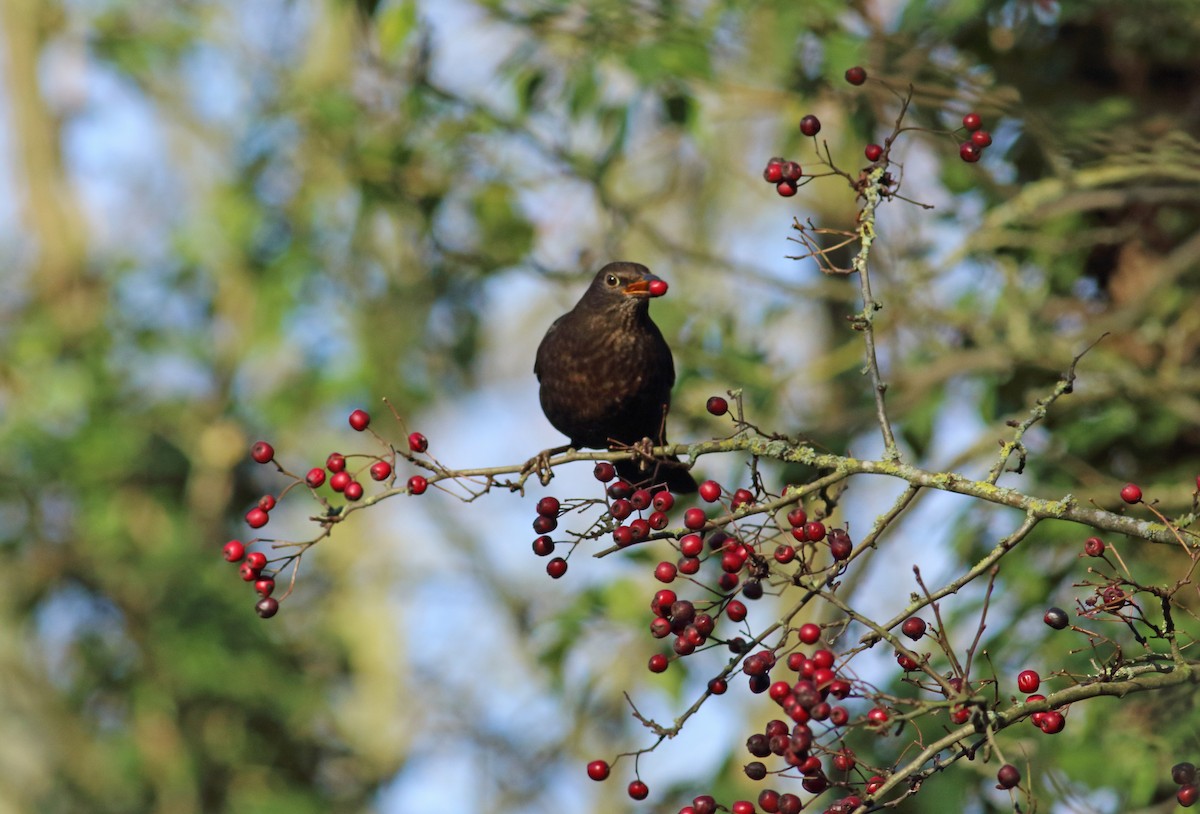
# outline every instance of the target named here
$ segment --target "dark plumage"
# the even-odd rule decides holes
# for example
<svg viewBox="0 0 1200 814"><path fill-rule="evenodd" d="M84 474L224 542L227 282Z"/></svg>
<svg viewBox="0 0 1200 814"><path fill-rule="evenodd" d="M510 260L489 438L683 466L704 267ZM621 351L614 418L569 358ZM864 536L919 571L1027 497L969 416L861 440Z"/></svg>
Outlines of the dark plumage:
<svg viewBox="0 0 1200 814"><path fill-rule="evenodd" d="M656 445L666 443L665 421L675 374L670 348L649 315L650 283L658 280L641 264L615 261L600 270L576 306L553 323L538 348L534 370L540 382L540 401L545 415L555 427L569 437L572 447L602 449L635 445L649 437ZM626 460L615 463L619 475L632 483L664 484L675 493L695 492L696 482L674 456L661 458L657 466L644 461Z"/></svg>

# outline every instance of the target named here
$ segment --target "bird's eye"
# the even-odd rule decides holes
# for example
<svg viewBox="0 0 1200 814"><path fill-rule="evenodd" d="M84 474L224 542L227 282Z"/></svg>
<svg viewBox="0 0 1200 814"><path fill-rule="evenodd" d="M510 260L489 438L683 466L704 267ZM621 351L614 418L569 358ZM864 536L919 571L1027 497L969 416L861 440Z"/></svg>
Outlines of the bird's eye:
<svg viewBox="0 0 1200 814"><path fill-rule="evenodd" d="M617 276L613 274L609 274L606 278L606 284L611 287L614 287L618 285L619 281Z"/></svg>

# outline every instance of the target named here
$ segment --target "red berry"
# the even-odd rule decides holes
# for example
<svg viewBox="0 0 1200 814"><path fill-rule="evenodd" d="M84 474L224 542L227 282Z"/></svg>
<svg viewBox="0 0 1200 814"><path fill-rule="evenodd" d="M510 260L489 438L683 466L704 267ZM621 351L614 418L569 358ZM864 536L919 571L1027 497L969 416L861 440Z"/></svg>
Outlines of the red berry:
<svg viewBox="0 0 1200 814"><path fill-rule="evenodd" d="M779 802L780 796L778 792L772 789L764 789L760 794L758 798L758 805L767 814L776 814L779 810Z"/></svg>
<svg viewBox="0 0 1200 814"><path fill-rule="evenodd" d="M555 545L551 537L543 535L536 538L532 545L534 553L538 556L549 556L554 550Z"/></svg>
<svg viewBox="0 0 1200 814"><path fill-rule="evenodd" d="M884 724L888 722L889 718L887 711L880 707L876 707L867 712L867 720L876 724Z"/></svg>
<svg viewBox="0 0 1200 814"><path fill-rule="evenodd" d="M600 462L594 467L593 474L598 481L605 483L612 481L616 477L615 466L608 462Z"/></svg>
<svg viewBox="0 0 1200 814"><path fill-rule="evenodd" d="M804 530L806 539L813 542L818 542L826 537L826 529L823 523L819 521L809 521L804 526Z"/></svg>
<svg viewBox="0 0 1200 814"><path fill-rule="evenodd" d="M672 563L663 561L659 563L655 570L654 575L657 580L664 583L670 583L675 579L677 572L677 566Z"/></svg>
<svg viewBox="0 0 1200 814"><path fill-rule="evenodd" d="M687 557L697 557L703 552L703 542L701 538L698 534L686 534L680 541L680 552Z"/></svg>
<svg viewBox="0 0 1200 814"><path fill-rule="evenodd" d="M901 627L901 632L906 636L914 641L918 640L924 635L927 626L923 619L914 616L905 620Z"/></svg>
<svg viewBox="0 0 1200 814"><path fill-rule="evenodd" d="M680 559L678 566L678 572L687 575L695 575L699 570L701 563L699 559L695 557L685 557Z"/></svg>
<svg viewBox="0 0 1200 814"><path fill-rule="evenodd" d="M736 509L742 506L753 504L754 500L753 494L748 489L737 489L734 494L731 501L731 508Z"/></svg>
<svg viewBox="0 0 1200 814"><path fill-rule="evenodd" d="M247 512L245 518L248 525L252 528L260 528L268 523L269 517L267 512L256 506Z"/></svg>
<svg viewBox="0 0 1200 814"><path fill-rule="evenodd" d="M731 814L755 814L755 806L749 801L742 800L733 802L730 808ZM761 773L757 770L751 770L747 766L747 776L754 780L760 780L766 775L765 766L760 762L756 762L750 765L755 766L762 767ZM751 773L759 775L756 777L751 777Z"/></svg>
<svg viewBox="0 0 1200 814"><path fill-rule="evenodd" d="M377 481L382 481L388 478L392 472L392 467L387 461L378 461L371 465L369 472L372 478Z"/></svg>
<svg viewBox="0 0 1200 814"><path fill-rule="evenodd" d="M615 500L620 499L628 499L634 490L630 484L624 480L618 479L610 484L607 488L607 493L610 498Z"/></svg>
<svg viewBox="0 0 1200 814"><path fill-rule="evenodd" d="M407 482L407 488L410 493L414 495L419 495L424 493L428 486L428 482L426 478L420 475L414 475L409 478Z"/></svg>
<svg viewBox="0 0 1200 814"><path fill-rule="evenodd" d="M231 540L224 545L223 550L223 555L225 560L229 562L238 562L242 560L245 554L245 548L244 544L237 540Z"/></svg>
<svg viewBox="0 0 1200 814"><path fill-rule="evenodd" d="M918 666L917 662L911 657L903 653L897 652L896 657L897 664L904 670L907 672L916 670Z"/></svg>
<svg viewBox="0 0 1200 814"><path fill-rule="evenodd" d="M1184 785L1194 783L1196 778L1196 768L1193 763L1184 761L1176 764L1172 767L1171 772L1172 781L1179 785Z"/></svg>
<svg viewBox="0 0 1200 814"><path fill-rule="evenodd" d="M814 644L820 639L821 629L818 625L811 623L806 623L800 627L798 634L799 640L805 644Z"/></svg>
<svg viewBox="0 0 1200 814"><path fill-rule="evenodd" d="M699 485L699 493L701 498L707 502L714 502L719 499L722 491L720 484L712 480L707 480Z"/></svg>
<svg viewBox="0 0 1200 814"><path fill-rule="evenodd" d="M644 510L650 506L652 499L651 492L647 489L638 489L630 496L629 501L633 508L639 510Z"/></svg>
<svg viewBox="0 0 1200 814"><path fill-rule="evenodd" d="M1065 718L1061 713L1056 710L1049 710L1042 713L1042 718L1039 727L1045 734L1056 734L1062 731L1065 725Z"/></svg>
<svg viewBox="0 0 1200 814"><path fill-rule="evenodd" d="M273 617L278 611L279 607L279 602L275 598L267 596L261 599L257 602L255 608L256 612L261 618L265 619Z"/></svg>
<svg viewBox="0 0 1200 814"><path fill-rule="evenodd" d="M260 575L259 570L253 568L247 562L243 562L239 567L239 574L242 580L248 582L252 582L258 579Z"/></svg>
<svg viewBox="0 0 1200 814"><path fill-rule="evenodd" d="M659 297L665 295L668 290L668 284L665 280L657 279L653 279L648 284L648 292L651 297Z"/></svg>
<svg viewBox="0 0 1200 814"><path fill-rule="evenodd" d="M419 432L413 432L408 435L407 441L410 449L413 453L424 453L428 448L428 441L426 437Z"/></svg>
<svg viewBox="0 0 1200 814"><path fill-rule="evenodd" d="M320 487L325 481L326 477L325 470L319 467L313 467L307 474L305 480L309 487L315 489Z"/></svg>
<svg viewBox="0 0 1200 814"><path fill-rule="evenodd" d="M747 614L747 608L740 600L731 600L726 607L726 614L731 621L739 622L745 619Z"/></svg>
<svg viewBox="0 0 1200 814"><path fill-rule="evenodd" d="M273 593L275 586L275 579L267 577L269 578L261 578L255 581L254 586L255 591L261 596L269 596Z"/></svg>
<svg viewBox="0 0 1200 814"><path fill-rule="evenodd" d="M1020 672L1017 678L1018 689L1023 693L1029 694L1037 691L1040 685L1040 676L1036 671L1030 670L1025 670Z"/></svg>
<svg viewBox="0 0 1200 814"><path fill-rule="evenodd" d="M801 165L793 161L787 161L782 166L782 170L783 180L795 183L802 177L803 173Z"/></svg>
<svg viewBox="0 0 1200 814"><path fill-rule="evenodd" d="M799 124L800 131L804 136L811 137L816 135L821 130L821 121L814 115L809 114L803 117Z"/></svg>
<svg viewBox="0 0 1200 814"><path fill-rule="evenodd" d="M723 695L727 690L727 683L724 679L714 678L709 681L707 687L709 693L713 695Z"/></svg>
<svg viewBox="0 0 1200 814"><path fill-rule="evenodd" d="M252 446L251 453L252 459L258 463L263 464L267 463L274 458L274 449L268 442L262 441L258 441Z"/></svg>
<svg viewBox="0 0 1200 814"><path fill-rule="evenodd" d="M875 143L871 143L866 146L864 150L865 157L872 162L878 161L883 156L883 147Z"/></svg>
<svg viewBox="0 0 1200 814"><path fill-rule="evenodd" d="M334 473L330 480L330 485L333 490L337 492L343 492L347 485L352 482L352 478L348 472L342 470Z"/></svg>
<svg viewBox="0 0 1200 814"><path fill-rule="evenodd" d="M257 505L264 511L269 512L275 507L276 503L275 497L271 495L265 495L260 498Z"/></svg>
<svg viewBox="0 0 1200 814"><path fill-rule="evenodd" d="M776 547L773 556L775 561L781 564L787 564L794 560L796 551L793 546L785 544L781 544Z"/></svg>
<svg viewBox="0 0 1200 814"><path fill-rule="evenodd" d="M647 519L648 524L652 530L662 530L666 528L670 521L668 516L665 512L659 511L653 511Z"/></svg>
<svg viewBox="0 0 1200 814"><path fill-rule="evenodd" d="M629 517L632 513L634 508L631 501L623 498L614 501L610 506L609 512L611 517L618 521L622 521Z"/></svg>
<svg viewBox="0 0 1200 814"><path fill-rule="evenodd" d="M685 512L684 519L684 526L691 530L697 530L703 527L707 521L706 515L703 510L697 507L692 507Z"/></svg>
<svg viewBox="0 0 1200 814"><path fill-rule="evenodd" d="M346 498L351 501L357 501L363 496L364 490L362 484L352 479L345 487L343 491Z"/></svg>
<svg viewBox="0 0 1200 814"><path fill-rule="evenodd" d="M333 452L328 457L326 463L326 467L330 473L335 473L342 472L345 468L346 464L344 456L337 452Z"/></svg>
<svg viewBox="0 0 1200 814"><path fill-rule="evenodd" d="M666 491L659 491L654 497L651 504L656 512L668 512L674 507L675 499L671 493Z"/></svg>
<svg viewBox="0 0 1200 814"><path fill-rule="evenodd" d="M979 130L972 133L970 141L982 150L992 144L992 138L989 132L984 130Z"/></svg>
<svg viewBox="0 0 1200 814"><path fill-rule="evenodd" d="M807 521L807 515L803 508L798 507L791 510L787 515L787 521L792 528L803 527Z"/></svg>
<svg viewBox="0 0 1200 814"><path fill-rule="evenodd" d="M706 408L709 413L715 416L723 416L728 412L729 406L727 400L719 396L712 396L707 401ZM1197 477L1198 487L1200 489L1200 476Z"/></svg>
<svg viewBox="0 0 1200 814"><path fill-rule="evenodd" d="M771 183L778 183L783 178L782 167L785 160L781 157L773 157L768 162L763 172L763 177L766 182Z"/></svg>
<svg viewBox="0 0 1200 814"><path fill-rule="evenodd" d="M977 131L982 125L982 120L980 115L975 112L970 112L962 118L963 127L969 131Z"/></svg>
<svg viewBox="0 0 1200 814"><path fill-rule="evenodd" d="M654 673L660 673L665 672L669 665L669 661L666 655L660 653L652 656L648 663L649 670Z"/></svg>
<svg viewBox="0 0 1200 814"><path fill-rule="evenodd" d="M1127 483L1121 490L1120 495L1123 501L1130 504L1136 504L1142 500L1142 491L1139 486L1133 483Z"/></svg>
<svg viewBox="0 0 1200 814"><path fill-rule="evenodd" d="M874 775L868 779L865 790L868 794L873 794L886 783L886 777L879 775Z"/></svg>
<svg viewBox="0 0 1200 814"><path fill-rule="evenodd" d="M852 85L859 86L863 84L867 77L867 73L865 69L859 66L855 66L848 69L845 73L845 80Z"/></svg>
<svg viewBox="0 0 1200 814"><path fill-rule="evenodd" d="M792 197L798 193L798 186L793 182L786 180L781 180L776 186L777 194L782 197Z"/></svg>
<svg viewBox="0 0 1200 814"><path fill-rule="evenodd" d="M587 773L590 778L595 781L602 781L608 778L610 773L610 766L605 760L594 760L587 764Z"/></svg>
<svg viewBox="0 0 1200 814"><path fill-rule="evenodd" d="M1177 802L1184 807L1192 807L1200 796L1200 787L1193 783L1189 783L1180 787L1177 793Z"/></svg>
<svg viewBox="0 0 1200 814"><path fill-rule="evenodd" d="M536 511L538 515L551 518L557 517L560 507L560 503L554 496L546 496L539 500L536 506Z"/></svg>
<svg viewBox="0 0 1200 814"><path fill-rule="evenodd" d="M248 566L256 571L260 571L266 566L267 562L266 555L261 552L252 552L246 556L246 562Z"/></svg>
<svg viewBox="0 0 1200 814"><path fill-rule="evenodd" d="M960 146L960 157L964 162L971 163L977 162L982 157L982 150L975 144L971 141L965 141Z"/></svg>
<svg viewBox="0 0 1200 814"><path fill-rule="evenodd" d="M567 561L561 557L556 557L547 562L546 570L549 576L554 579L559 579L566 573L568 566Z"/></svg>
<svg viewBox="0 0 1200 814"><path fill-rule="evenodd" d="M370 416L366 411L359 409L355 409L350 415L348 420L351 427L355 430L360 432L366 429L370 422Z"/></svg>
<svg viewBox="0 0 1200 814"><path fill-rule="evenodd" d="M556 518L539 515L534 519L532 526L533 530L539 535L549 533L557 528L557 522Z"/></svg>
<svg viewBox="0 0 1200 814"><path fill-rule="evenodd" d="M952 708L950 715L952 722L958 725L966 723L971 717L971 709L963 705L959 705Z"/></svg>

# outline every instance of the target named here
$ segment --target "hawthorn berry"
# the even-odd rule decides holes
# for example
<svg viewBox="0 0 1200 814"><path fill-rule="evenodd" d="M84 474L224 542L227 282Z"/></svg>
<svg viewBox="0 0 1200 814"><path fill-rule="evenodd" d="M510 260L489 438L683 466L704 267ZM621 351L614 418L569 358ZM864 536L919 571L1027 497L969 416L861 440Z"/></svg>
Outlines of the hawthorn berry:
<svg viewBox="0 0 1200 814"><path fill-rule="evenodd" d="M800 120L799 127L800 131L804 136L811 137L816 135L821 130L821 121L814 115L810 114L805 116Z"/></svg>
<svg viewBox="0 0 1200 814"><path fill-rule="evenodd" d="M989 132L984 130L979 130L972 133L970 140L972 143L982 150L992 144L992 138Z"/></svg>
<svg viewBox="0 0 1200 814"><path fill-rule="evenodd" d="M549 533L557 528L557 520L553 517L548 517L543 515L539 515L532 521L532 528L538 535Z"/></svg>
<svg viewBox="0 0 1200 814"><path fill-rule="evenodd" d="M740 622L746 618L747 612L746 606L738 600L731 600L726 607L726 614L731 621Z"/></svg>
<svg viewBox="0 0 1200 814"><path fill-rule="evenodd" d="M1084 544L1084 550L1087 555L1093 557L1099 557L1103 555L1106 547L1104 542L1099 537L1088 537Z"/></svg>
<svg viewBox="0 0 1200 814"><path fill-rule="evenodd" d="M814 644L820 639L821 629L819 626L813 623L806 623L799 628L798 634L799 640L805 644Z"/></svg>
<svg viewBox="0 0 1200 814"><path fill-rule="evenodd" d="M715 814L717 807L715 799L709 795L702 795L693 798L693 806L697 814Z"/></svg>
<svg viewBox="0 0 1200 814"><path fill-rule="evenodd" d="M695 557L682 557L678 563L678 572L687 575L695 575L699 571L701 563L699 559Z"/></svg>
<svg viewBox="0 0 1200 814"><path fill-rule="evenodd" d="M1020 692L1028 694L1036 692L1040 685L1040 676L1035 670L1025 670L1020 672L1017 678L1017 684Z"/></svg>
<svg viewBox="0 0 1200 814"><path fill-rule="evenodd" d="M424 493L428 486L428 482L426 478L420 475L414 475L409 478L407 482L407 489L411 495L419 495Z"/></svg>
<svg viewBox="0 0 1200 814"><path fill-rule="evenodd" d="M607 483L616 477L616 473L614 465L608 462L600 462L594 467L593 474L596 479L603 483Z"/></svg>
<svg viewBox="0 0 1200 814"><path fill-rule="evenodd" d="M360 409L356 409L349 415L348 422L353 429L360 432L365 430L369 426L370 420L370 415L365 411Z"/></svg>
<svg viewBox="0 0 1200 814"><path fill-rule="evenodd" d="M223 555L225 560L232 563L241 561L245 554L245 548L244 544L237 540L231 540L224 545L223 550Z"/></svg>
<svg viewBox="0 0 1200 814"><path fill-rule="evenodd" d="M709 413L715 416L723 416L728 412L729 406L727 400L719 396L712 396L707 401L706 408ZM1197 480L1200 481L1200 476Z"/></svg>
<svg viewBox="0 0 1200 814"><path fill-rule="evenodd" d="M693 531L703 527L708 520L703 510L698 507L692 507L685 512L684 519L684 526Z"/></svg>
<svg viewBox="0 0 1200 814"><path fill-rule="evenodd" d="M364 490L362 484L352 479L344 488L343 493L348 500L353 501L357 501L363 496Z"/></svg>
<svg viewBox="0 0 1200 814"><path fill-rule="evenodd" d="M667 491L660 491L654 495L651 505L655 511L664 513L670 511L674 507L675 499L673 495Z"/></svg>
<svg viewBox="0 0 1200 814"><path fill-rule="evenodd" d="M752 780L762 780L766 775L766 768L764 764L756 761L745 767L745 774ZM733 803L730 808L730 814L755 814L755 806L749 801L741 800Z"/></svg>
<svg viewBox="0 0 1200 814"><path fill-rule="evenodd" d="M258 507L267 512L271 511L276 506L276 500L274 496L270 495L265 495L260 498L257 504Z"/></svg>
<svg viewBox="0 0 1200 814"><path fill-rule="evenodd" d="M428 448L428 440L421 432L413 432L408 435L407 440L410 451L414 453L424 453Z"/></svg>
<svg viewBox="0 0 1200 814"><path fill-rule="evenodd" d="M1011 789L1019 785L1021 777L1019 770L1013 764L1005 764L997 771L997 787L1001 789Z"/></svg>
<svg viewBox="0 0 1200 814"><path fill-rule="evenodd" d="M274 457L274 449L268 442L262 441L258 441L251 447L251 456L254 461L258 463L263 464L270 462Z"/></svg>
<svg viewBox="0 0 1200 814"><path fill-rule="evenodd" d="M881 775L874 775L867 780L865 791L869 794L874 794L878 789L882 787L886 781L885 777Z"/></svg>
<svg viewBox="0 0 1200 814"><path fill-rule="evenodd" d="M861 66L855 66L846 70L845 75L846 80L850 85L860 86L866 81L867 73Z"/></svg>
<svg viewBox="0 0 1200 814"><path fill-rule="evenodd" d="M771 157L763 171L763 177L766 182L776 184L783 179L783 174L782 169L785 159L781 157Z"/></svg>
<svg viewBox="0 0 1200 814"><path fill-rule="evenodd" d="M818 542L825 538L826 534L826 529L823 523L813 520L804 524L804 531L806 539L813 542Z"/></svg>
<svg viewBox="0 0 1200 814"><path fill-rule="evenodd" d="M804 509L800 507L796 507L789 511L786 518L790 526L794 528L802 528L807 522L807 515Z"/></svg>
<svg viewBox="0 0 1200 814"><path fill-rule="evenodd" d="M606 491L609 497L614 500L623 499L629 499L634 490L628 482L622 479L619 479L609 484Z"/></svg>
<svg viewBox="0 0 1200 814"><path fill-rule="evenodd" d="M1056 710L1049 710L1042 713L1041 721L1038 725L1041 730L1047 734L1056 734L1062 731L1065 725L1065 718L1061 713Z"/></svg>
<svg viewBox="0 0 1200 814"><path fill-rule="evenodd" d="M669 661L666 655L659 653L654 655L649 659L648 666L649 670L654 673L661 673L666 671L669 665Z"/></svg>
<svg viewBox="0 0 1200 814"><path fill-rule="evenodd" d="M242 562L239 568L239 574L242 580L246 582L253 582L258 579L260 574L259 570L252 567L247 562Z"/></svg>
<svg viewBox="0 0 1200 814"><path fill-rule="evenodd" d="M982 125L982 118L978 113L972 111L963 116L962 123L964 128L969 131L978 131Z"/></svg>
<svg viewBox="0 0 1200 814"><path fill-rule="evenodd" d="M778 814L780 794L776 791L772 789L765 789L759 794L758 801L758 805L767 814Z"/></svg>
<svg viewBox="0 0 1200 814"><path fill-rule="evenodd" d="M1184 761L1176 764L1172 767L1171 772L1172 781L1179 785L1184 785L1194 783L1197 775L1194 763Z"/></svg>
<svg viewBox="0 0 1200 814"><path fill-rule="evenodd" d="M697 557L703 552L703 541L699 534L692 533L680 538L679 544L680 552L686 557Z"/></svg>
<svg viewBox="0 0 1200 814"><path fill-rule="evenodd" d="M982 150L972 140L961 143L959 151L961 160L967 163L975 163L982 157Z"/></svg>
<svg viewBox="0 0 1200 814"><path fill-rule="evenodd" d="M1136 504L1142 500L1142 491L1140 487L1133 483L1128 483L1120 490L1120 495L1123 501L1129 504Z"/></svg>
<svg viewBox="0 0 1200 814"><path fill-rule="evenodd" d="M664 583L671 583L675 578L678 570L676 565L672 563L663 561L659 563L655 569L654 575L657 580Z"/></svg>
<svg viewBox="0 0 1200 814"><path fill-rule="evenodd" d="M665 512L659 511L653 511L647 519L650 528L654 530L664 530L669 524L669 517Z"/></svg>
<svg viewBox="0 0 1200 814"><path fill-rule="evenodd" d="M621 498L612 502L609 511L611 517L618 521L623 521L631 515L634 509L632 502L627 499Z"/></svg>
<svg viewBox="0 0 1200 814"><path fill-rule="evenodd" d="M914 641L918 641L924 634L927 628L925 621L919 617L913 616L905 620L901 627L901 632L907 637Z"/></svg>
<svg viewBox="0 0 1200 814"><path fill-rule="evenodd" d="M627 790L630 797L635 800L643 800L648 796L649 792L648 786L643 782L639 780L633 780L629 785Z"/></svg>
<svg viewBox="0 0 1200 814"><path fill-rule="evenodd" d="M330 485L333 490L337 492L343 492L347 485L352 482L352 478L350 474L343 469L334 473L330 480Z"/></svg>
<svg viewBox="0 0 1200 814"><path fill-rule="evenodd" d="M711 503L719 499L722 491L720 484L712 480L707 480L699 485L699 493L701 498L707 502Z"/></svg>
<svg viewBox="0 0 1200 814"><path fill-rule="evenodd" d="M610 773L610 767L606 760L595 760L587 763L587 775L593 780L598 782L607 779Z"/></svg>
<svg viewBox="0 0 1200 814"><path fill-rule="evenodd" d="M785 179L780 181L776 186L777 194L782 197L793 197L798 191L798 186L793 182Z"/></svg>
<svg viewBox="0 0 1200 814"><path fill-rule="evenodd" d="M256 506L248 511L245 516L245 520L250 527L255 529L260 528L265 525L269 520L269 513Z"/></svg>
<svg viewBox="0 0 1200 814"><path fill-rule="evenodd" d="M1192 807L1200 796L1200 787L1193 783L1182 785L1176 795L1178 803L1184 807Z"/></svg>
<svg viewBox="0 0 1200 814"><path fill-rule="evenodd" d="M254 584L254 590L261 596L265 597L271 595L275 588L275 579L267 577L256 580Z"/></svg>
<svg viewBox="0 0 1200 814"><path fill-rule="evenodd" d="M534 540L532 546L534 553L538 556L548 556L554 551L555 545L551 537L547 535L541 535Z"/></svg>
<svg viewBox="0 0 1200 814"><path fill-rule="evenodd" d="M325 469L318 467L313 467L307 474L305 480L306 484L311 488L315 489L324 484L326 477Z"/></svg>
<svg viewBox="0 0 1200 814"><path fill-rule="evenodd" d="M265 619L273 617L278 612L279 606L278 600L273 597L265 596L257 602L255 608L256 612L261 618Z"/></svg>
<svg viewBox="0 0 1200 814"><path fill-rule="evenodd" d="M889 718L887 711L881 707L874 707L867 714L867 720L876 724L885 724L888 722Z"/></svg>
<svg viewBox="0 0 1200 814"><path fill-rule="evenodd" d="M339 453L333 451L327 458L326 463L326 467L330 473L335 473L342 472L345 468L346 464L344 456Z"/></svg>
<svg viewBox="0 0 1200 814"><path fill-rule="evenodd" d="M754 496L749 490L742 488L738 488L734 493L731 500L731 509L736 509L742 506L754 504Z"/></svg>
<svg viewBox="0 0 1200 814"><path fill-rule="evenodd" d="M790 793L785 793L780 796L778 814L799 814L802 807L802 800L797 796Z"/></svg>
<svg viewBox="0 0 1200 814"><path fill-rule="evenodd" d="M781 168L783 180L794 183L798 181L803 175L802 166L795 161L786 161Z"/></svg>
<svg viewBox="0 0 1200 814"><path fill-rule="evenodd" d="M567 561L561 557L555 557L548 562L546 568L547 574L554 579L559 579L566 573L568 566Z"/></svg>
<svg viewBox="0 0 1200 814"><path fill-rule="evenodd" d="M382 481L388 478L392 472L392 466L386 461L376 461L371 467L369 471L372 478L377 481Z"/></svg>
<svg viewBox="0 0 1200 814"><path fill-rule="evenodd" d="M547 496L540 499L536 506L536 511L538 515L552 518L557 517L560 507L560 503L555 497Z"/></svg>
<svg viewBox="0 0 1200 814"><path fill-rule="evenodd" d="M636 489L630 497L629 501L633 508L639 510L644 510L650 506L652 499L649 489Z"/></svg>
<svg viewBox="0 0 1200 814"><path fill-rule="evenodd" d="M1057 630L1061 630L1067 627L1069 623L1069 618L1067 612L1059 607L1051 607L1044 614L1043 621L1049 626Z"/></svg>
<svg viewBox="0 0 1200 814"><path fill-rule="evenodd" d="M786 564L792 562L795 557L795 547L785 544L779 544L776 548L773 554L775 561L781 564Z"/></svg>
<svg viewBox="0 0 1200 814"><path fill-rule="evenodd" d="M834 756L833 761L834 768L843 772L847 772L853 769L856 764L856 760L852 751L848 749L844 749Z"/></svg>
<svg viewBox="0 0 1200 814"><path fill-rule="evenodd" d="M246 557L246 562L248 566L256 571L261 571L267 564L267 556L261 552L251 552Z"/></svg>
<svg viewBox="0 0 1200 814"><path fill-rule="evenodd" d="M917 662L911 657L901 652L897 652L896 657L897 664L904 670L907 672L915 671L918 667Z"/></svg>
<svg viewBox="0 0 1200 814"><path fill-rule="evenodd" d="M723 695L727 690L727 683L725 679L719 678L714 678L709 681L707 685L708 692L713 695Z"/></svg>
<svg viewBox="0 0 1200 814"><path fill-rule="evenodd" d="M874 162L879 160L883 154L883 147L875 143L871 143L866 146L864 150L864 154L868 161Z"/></svg>

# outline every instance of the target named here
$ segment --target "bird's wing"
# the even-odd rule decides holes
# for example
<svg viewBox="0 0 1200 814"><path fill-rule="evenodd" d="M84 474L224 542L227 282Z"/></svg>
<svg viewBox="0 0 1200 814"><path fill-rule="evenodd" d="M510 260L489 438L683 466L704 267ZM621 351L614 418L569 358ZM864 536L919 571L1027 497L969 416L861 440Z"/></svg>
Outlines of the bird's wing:
<svg viewBox="0 0 1200 814"><path fill-rule="evenodd" d="M554 321L547 331L537 349L533 370L540 383L542 372L542 367L544 355L548 352L548 348L552 343L552 337L559 326L567 315L565 314Z"/></svg>

